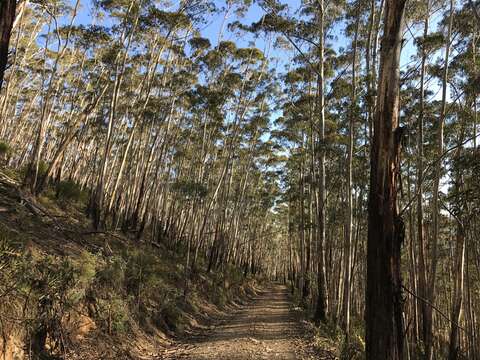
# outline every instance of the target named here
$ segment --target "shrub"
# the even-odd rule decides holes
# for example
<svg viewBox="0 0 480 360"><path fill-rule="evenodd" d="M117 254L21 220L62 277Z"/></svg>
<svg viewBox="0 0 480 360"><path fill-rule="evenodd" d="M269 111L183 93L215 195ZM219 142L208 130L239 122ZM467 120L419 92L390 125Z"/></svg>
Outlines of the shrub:
<svg viewBox="0 0 480 360"><path fill-rule="evenodd" d="M67 347L68 335L67 324L73 310L77 310L80 304L86 304L91 314L95 316L99 324L110 332L126 332L129 328L129 311L128 304L131 299L126 296L124 291L126 262L119 256L104 260L85 250L74 258L45 255L37 257L25 252L22 247L15 245L15 241L25 242L0 227L0 297L0 315L8 315L19 320L18 322L0 322L0 334L11 334L14 330L25 335L27 348L38 358L48 358L49 354L63 351Z"/></svg>
<svg viewBox="0 0 480 360"><path fill-rule="evenodd" d="M57 186L57 196L59 199L71 201L82 202L86 201L87 197L86 192L82 191L81 187L76 183L70 180L60 181L60 182Z"/></svg>
<svg viewBox="0 0 480 360"><path fill-rule="evenodd" d="M50 350L63 350L66 346L62 328L62 320L69 310L73 308L79 300L79 298L74 290L76 283L76 270L71 262L65 258L60 258L53 256L46 256L41 259L33 262L29 270L25 269L25 273L27 277L26 281L29 289L30 309L31 312L30 319L27 323L27 332L29 335L29 345L34 354L40 355L45 353L47 337L50 341Z"/></svg>
<svg viewBox="0 0 480 360"><path fill-rule="evenodd" d="M102 268L97 271L96 281L97 281L99 287L105 287L109 289L114 289L118 291L123 289L124 285L126 267L127 265L124 259L120 256L114 256L109 258L108 258Z"/></svg>
<svg viewBox="0 0 480 360"><path fill-rule="evenodd" d="M27 335L26 339L29 347L36 356L47 356L46 344L48 338L49 352L61 351L67 346L66 341L64 323L70 313L85 297L86 291L90 288L95 276L96 258L85 250L76 261L66 257L59 257L50 255L37 258L23 252L15 251L16 264L10 263L9 268L15 272L16 299L11 298L12 302L22 303L22 312L18 314ZM10 254L14 253L9 249Z"/></svg>
<svg viewBox="0 0 480 360"><path fill-rule="evenodd" d="M170 303L162 309L161 314L165 322L169 329L173 331L177 331L182 332L184 325L183 319L184 320L182 312L174 302Z"/></svg>
<svg viewBox="0 0 480 360"><path fill-rule="evenodd" d="M339 344L341 344L340 348L341 352L340 357L341 359L358 360L365 358L365 349L364 334L364 330L362 322L354 318L351 323L351 327L349 339L347 343L345 336L341 335L341 338Z"/></svg>
<svg viewBox="0 0 480 360"><path fill-rule="evenodd" d="M130 326L128 305L123 298L116 294L111 294L111 297L107 299L99 299L97 303L98 305L98 319L107 331L109 334L116 333L123 333L128 331Z"/></svg>
<svg viewBox="0 0 480 360"><path fill-rule="evenodd" d="M127 292L132 295L135 296L138 304L144 299L151 298L156 292L156 288L160 285L161 281L159 275L160 269L160 265L158 261L158 257L154 254L150 252L134 249L127 253L127 263L125 275L125 281Z"/></svg>
<svg viewBox="0 0 480 360"><path fill-rule="evenodd" d="M78 259L72 262L75 274L75 285L71 292L70 297L73 303L81 301L86 295L93 283L95 279L97 270L98 263L98 259L96 256L85 250L83 250Z"/></svg>
<svg viewBox="0 0 480 360"><path fill-rule="evenodd" d="M4 229L0 227L0 318L8 319L7 315L10 317L21 317L21 307L18 301L18 296L23 284L23 276L22 272L25 267L23 261L22 250L17 249L9 238L8 232ZM16 323L5 321L0 321L0 333L3 338L17 327Z"/></svg>
<svg viewBox="0 0 480 360"><path fill-rule="evenodd" d="M210 300L216 305L222 307L227 303L228 299L226 294L226 290L224 289L222 284L220 283L213 282L213 283L210 289L209 296Z"/></svg>
<svg viewBox="0 0 480 360"><path fill-rule="evenodd" d="M124 291L125 285L125 281L126 261L120 256L113 256L104 260L103 262L97 261L97 266L94 284L91 289L91 296L94 300L95 304L95 317L100 326L110 334L115 333L123 333L128 331L130 322L128 300L125 300L126 296Z"/></svg>
<svg viewBox="0 0 480 360"><path fill-rule="evenodd" d="M357 336L352 336L348 344L346 341L342 341L342 345L340 359L356 360L360 360L365 358L365 345L362 339Z"/></svg>
<svg viewBox="0 0 480 360"><path fill-rule="evenodd" d="M46 174L48 167L47 163L45 161L41 160L40 159L38 170L38 177L39 179L43 178ZM21 178L25 178L29 169L29 164L25 165L20 171ZM33 177L33 174L29 174L29 177Z"/></svg>
<svg viewBox="0 0 480 360"><path fill-rule="evenodd" d="M1 155L5 155L9 153L10 153L11 149L8 143L4 142L5 141L0 141L0 157Z"/></svg>

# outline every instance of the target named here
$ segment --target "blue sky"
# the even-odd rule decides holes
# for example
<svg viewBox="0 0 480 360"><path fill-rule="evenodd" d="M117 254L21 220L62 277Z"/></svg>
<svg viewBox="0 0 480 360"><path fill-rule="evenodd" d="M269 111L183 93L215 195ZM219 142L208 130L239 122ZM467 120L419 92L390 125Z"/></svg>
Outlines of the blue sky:
<svg viewBox="0 0 480 360"><path fill-rule="evenodd" d="M266 44L264 33L256 39L253 34L248 34L242 33L240 37L239 35L228 31L227 27L228 23L238 20L244 24L250 24L259 20L265 12L255 2L248 10L243 18L239 19L232 11L225 21L225 27L222 40L229 40L234 42L240 47L245 47L249 46L253 43L258 48L262 50L268 50L268 55L271 59L271 66L274 66L280 73L289 64L291 57L296 54L292 51L280 50ZM217 44L220 30L224 21L224 11L210 16L207 24L201 26L201 30L202 36L208 38L213 45ZM412 36L419 36L421 33L421 26L411 26L405 30L405 38L407 41L402 52L401 65L403 69L412 62L412 58L416 53L416 48L414 44ZM331 32L337 37L334 42L330 44L337 52L341 47L346 48L350 45L351 39L346 38L344 34L343 23L339 23ZM92 21L91 13L92 5L92 0L81 0L81 9L75 22L77 24L90 24ZM300 0L284 0L283 2L288 4L291 15L298 9L301 2ZM437 11L430 20L432 29L435 28L442 15L442 11ZM178 8L179 0L173 0L165 10L173 11ZM214 0L218 8L225 8L225 0ZM438 87L434 80L429 85L438 96ZM104 25L108 25L108 19L104 18ZM73 4L76 0L68 0ZM62 23L70 20L63 19Z"/></svg>
<svg viewBox="0 0 480 360"><path fill-rule="evenodd" d="M253 35L244 33L240 36L227 30L226 25L237 20L246 25L258 21L265 12L255 2L249 8L243 18L239 19L232 12L227 18L225 22L225 29L222 40L227 40L235 42L240 47L248 47L253 41L254 45L263 51L266 47L265 39L263 35L257 38ZM214 46L218 41L219 33L223 23L225 13L221 12L210 16L207 24L201 26L201 30L202 36L208 38ZM92 23L92 0L81 0L81 10L78 14L75 23L88 25ZM269 54L279 61L282 65L288 62L293 53L285 53L285 51L279 51L271 46ZM301 2L300 0L288 0L288 4L292 11L298 9ZM171 2L171 6L163 9L174 11L178 6L178 0ZM218 8L225 8L225 0L214 0ZM336 44L336 48L347 45L344 41L340 41ZM109 21L105 17L103 25L109 25ZM62 23L68 22L68 19L63 19ZM72 5L76 0L69 0ZM338 37L342 40L341 36Z"/></svg>
<svg viewBox="0 0 480 360"><path fill-rule="evenodd" d="M282 72L289 63L292 56L297 55L294 51L288 51L276 49L272 46L266 46L265 33L256 38L253 34L247 34L243 33L239 36L235 33L229 32L227 27L228 23L238 20L244 24L250 24L259 20L264 15L264 11L255 2L248 10L243 18L239 19L233 12L224 20L225 13L221 12L210 16L207 24L203 25L200 30L203 37L209 38L213 46L217 44L220 30L224 21L225 30L221 39L235 42L238 47L246 47L252 44L262 50L268 49L268 55L272 60L270 65L276 67L278 72ZM417 51L413 39L421 34L422 30L422 26L418 25L410 25L409 29L406 29L404 37L407 41L402 52L401 63L401 67L405 69L410 64ZM333 47L337 52L341 48L349 48L351 40L344 35L344 23L341 22L331 31L336 38L333 43L327 44ZM90 24L92 22L91 11L92 5L90 0L81 0L83 9L79 12L76 23ZM440 98L440 93L437 80L432 80L427 86L435 93L434 98ZM432 32L435 28L442 16L442 11L439 11L430 19ZM291 15L300 6L300 0L284 0L284 3L288 1ZM178 7L178 0L171 1L171 6L163 9L169 11L175 11ZM215 0L217 6L221 8L225 6L225 0ZM272 113L272 126L274 120L282 114L279 112ZM107 22L102 25L109 25ZM68 0L72 2L76 0Z"/></svg>
<svg viewBox="0 0 480 360"><path fill-rule="evenodd" d="M212 44L216 44L218 39L220 29L224 20L224 13L219 13L211 16L208 23L201 27L202 36L209 38ZM228 40L233 41L240 47L248 46L252 41L260 49L265 49L265 42L263 36L256 39L250 34L243 34L239 37L225 29L223 36L223 40ZM81 0L81 9L75 22L78 24L90 24L92 20L91 14L92 0ZM248 24L258 21L265 12L254 2L245 15L240 21L244 24ZM408 64L416 51L410 33L406 31L406 38L409 40L402 52L402 65ZM339 24L332 32L338 38L331 45L337 50L341 47L345 47L349 46L350 40L343 35L343 25ZM288 53L271 48L270 54L279 60L283 64L287 62L293 53ZM286 2L293 13L300 6L300 0L288 0ZM169 2L172 4L165 10L175 10L178 6L178 0ZM215 0L216 5L220 8L225 7L225 0ZM226 20L227 24L238 19L233 13ZM436 18L432 19L431 23L435 24L441 14L437 12ZM413 26L414 35L418 36L417 29ZM75 0L69 0L73 4ZM102 20L108 23L108 19ZM62 20L68 21L66 18Z"/></svg>

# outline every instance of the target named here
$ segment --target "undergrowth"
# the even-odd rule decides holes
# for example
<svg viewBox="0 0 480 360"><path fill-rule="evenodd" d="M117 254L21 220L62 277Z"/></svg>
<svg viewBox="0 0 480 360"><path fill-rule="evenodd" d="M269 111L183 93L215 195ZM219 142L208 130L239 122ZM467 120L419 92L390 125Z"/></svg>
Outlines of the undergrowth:
<svg viewBox="0 0 480 360"><path fill-rule="evenodd" d="M0 332L3 339L8 339L13 334L25 344L25 353L35 358L48 358L52 356L60 356L71 346L77 330L73 320L82 315L92 319L98 331L111 336L131 333L135 327L142 329L147 333L161 331L173 334L182 333L188 324L189 318L199 312L199 304L204 300L222 307L237 294L245 291L245 280L240 272L233 267L229 267L220 272L202 275L201 270L191 274L188 294L184 290L184 267L173 253L165 253L146 245L117 245L119 251L109 256L84 250L79 253L62 256L46 254L24 246L28 241L20 235L0 226L0 298ZM7 343L0 347L6 349Z"/></svg>
<svg viewBox="0 0 480 360"><path fill-rule="evenodd" d="M330 354L334 354L335 358L342 360L361 360L365 359L365 340L364 328L362 320L355 317L351 317L350 332L348 339L336 320L329 317L326 323L321 323L317 326L311 321L307 321L309 329L313 336L314 346L320 352L328 351ZM292 302L298 306L305 318L312 320L316 304L310 293L307 299L302 299L302 293L296 288L290 288L291 294Z"/></svg>

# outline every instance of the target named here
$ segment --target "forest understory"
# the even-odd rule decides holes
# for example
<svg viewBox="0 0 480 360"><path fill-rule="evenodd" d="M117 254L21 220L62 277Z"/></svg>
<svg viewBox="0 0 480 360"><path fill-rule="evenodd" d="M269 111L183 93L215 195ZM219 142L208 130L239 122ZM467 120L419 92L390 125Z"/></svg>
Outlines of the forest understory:
<svg viewBox="0 0 480 360"><path fill-rule="evenodd" d="M241 270L236 268L220 269L208 273L203 258L186 281L184 268L181 263L185 249L169 246L167 242L153 243L117 232L95 231L84 214L81 204L73 204L52 193L36 200L25 194L15 179L1 171L0 176L0 266L0 290L2 301L0 307L2 360L27 359L83 359L87 360L112 359L150 360L167 359L268 359L272 356L278 359L311 359L322 353L322 359L337 359L340 350L326 332L321 335L307 319L305 311L297 307L285 286L271 285L267 279L244 276Z"/></svg>
<svg viewBox="0 0 480 360"><path fill-rule="evenodd" d="M151 359L174 356L187 359L324 358L383 360L480 360L480 128L480 0L0 0L0 352L5 359Z"/></svg>

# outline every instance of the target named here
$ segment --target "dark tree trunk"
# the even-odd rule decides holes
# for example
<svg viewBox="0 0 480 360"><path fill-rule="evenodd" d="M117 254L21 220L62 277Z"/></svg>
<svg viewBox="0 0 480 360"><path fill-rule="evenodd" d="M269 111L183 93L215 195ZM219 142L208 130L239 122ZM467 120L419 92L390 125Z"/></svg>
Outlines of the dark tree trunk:
<svg viewBox="0 0 480 360"><path fill-rule="evenodd" d="M317 17L319 36L318 53L319 59L318 66L316 106L316 115L319 121L319 139L322 145L320 151L318 151L318 173L317 214L318 229L317 236L317 255L318 259L317 266L317 276L318 294L314 318L315 323L318 324L327 320L327 297L325 267L325 254L324 250L325 246L326 214L325 208L326 202L326 188L325 145L325 112L324 89L324 0L318 0L318 8Z"/></svg>
<svg viewBox="0 0 480 360"><path fill-rule="evenodd" d="M399 184L400 149L402 129L398 127L399 109L399 67L403 17L406 0L386 0L384 34L381 46L381 57L377 108L374 121L374 132L371 155L370 191L369 196L367 266L366 311L366 358L372 360L384 360L403 359L403 333L400 259L401 261L401 247L404 235L403 222L398 213L397 202L397 191Z"/></svg>
<svg viewBox="0 0 480 360"><path fill-rule="evenodd" d="M4 74L7 64L8 56L9 44L13 23L15 18L16 0L1 0L0 3L0 63L0 89L3 82Z"/></svg>

